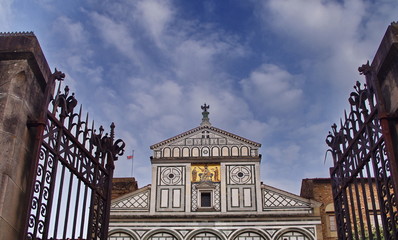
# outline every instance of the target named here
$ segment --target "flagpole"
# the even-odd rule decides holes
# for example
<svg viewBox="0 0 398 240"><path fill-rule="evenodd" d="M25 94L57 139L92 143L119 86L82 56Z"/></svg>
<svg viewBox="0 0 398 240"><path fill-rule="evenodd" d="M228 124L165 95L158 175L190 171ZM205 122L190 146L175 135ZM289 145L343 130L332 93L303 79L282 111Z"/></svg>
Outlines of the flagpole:
<svg viewBox="0 0 398 240"><path fill-rule="evenodd" d="M134 167L133 162L134 164L134 150L132 150L132 156L131 154L132 158L132 159L131 163L132 161L131 166L131 173L132 177L134 177L133 173Z"/></svg>

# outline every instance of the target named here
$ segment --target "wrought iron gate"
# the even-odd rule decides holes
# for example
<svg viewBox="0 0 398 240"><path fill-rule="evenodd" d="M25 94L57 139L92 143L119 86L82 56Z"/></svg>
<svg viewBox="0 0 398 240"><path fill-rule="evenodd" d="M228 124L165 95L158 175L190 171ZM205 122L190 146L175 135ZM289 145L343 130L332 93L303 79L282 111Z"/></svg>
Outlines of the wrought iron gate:
<svg viewBox="0 0 398 240"><path fill-rule="evenodd" d="M351 93L349 100L351 110L345 113L344 119L340 121L340 129L335 123L326 140L333 157L334 166L330 169L338 235L338 239L398 239L398 215L396 187L393 182L394 174L391 167L385 135L381 123L382 122L373 88L366 86L373 84L361 85L358 81L354 87L355 91ZM359 69L362 74L369 74L370 68L369 63Z"/></svg>
<svg viewBox="0 0 398 240"><path fill-rule="evenodd" d="M30 127L36 127L37 131L36 148L35 153L36 161L32 170L32 181L29 210L25 226L25 239L107 239L110 202L110 195L115 159L124 152L124 142L120 139L114 141L114 123L110 127L110 134L105 134L102 125L97 133L94 127L94 122L90 123L87 115L83 117L81 106L79 111L75 112L76 101L74 94L70 95L68 85L61 94L61 81L65 77L63 73L56 70L50 80L46 89L46 101L41 120L30 123ZM60 80L55 98L51 97L51 93L55 87L56 80Z"/></svg>

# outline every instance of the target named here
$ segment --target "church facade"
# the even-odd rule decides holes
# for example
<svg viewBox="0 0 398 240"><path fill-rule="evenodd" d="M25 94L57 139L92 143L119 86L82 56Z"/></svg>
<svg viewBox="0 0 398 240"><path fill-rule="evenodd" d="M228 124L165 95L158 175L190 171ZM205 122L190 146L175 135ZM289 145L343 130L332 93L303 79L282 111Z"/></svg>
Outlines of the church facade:
<svg viewBox="0 0 398 240"><path fill-rule="evenodd" d="M200 126L158 143L151 146L154 154L151 158L152 170L152 184L116 198L112 202L110 214L109 233L110 240L219 240L307 240L322 239L322 233L320 225L319 203L261 183L260 176L260 168L261 156L259 152L261 144L212 126L208 117L207 104L202 106L203 116Z"/></svg>

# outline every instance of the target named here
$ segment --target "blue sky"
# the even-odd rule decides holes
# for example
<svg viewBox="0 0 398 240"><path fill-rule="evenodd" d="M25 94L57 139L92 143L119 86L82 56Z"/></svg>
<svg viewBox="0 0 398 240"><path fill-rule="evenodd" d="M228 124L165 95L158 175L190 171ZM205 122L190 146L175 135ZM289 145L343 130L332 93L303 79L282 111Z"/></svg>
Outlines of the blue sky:
<svg viewBox="0 0 398 240"><path fill-rule="evenodd" d="M45 0L0 0L0 31L34 31L51 68L57 68L67 74L65 83L75 92L78 100L99 125L109 126L111 122L115 121L117 137L124 139L127 145L127 155L134 149L134 174L140 187L150 183L150 151L149 146L190 129L197 127L201 121L201 106L205 102L210 105L210 120L213 126L234 133L262 144L261 178L264 183L295 193L300 192L301 178L328 177L331 158L324 162L326 148L325 139L332 124L338 122L348 104L347 100L355 81L365 79L358 74L357 68L368 60L372 60L387 27L393 21L397 21L398 5L396 0L369 1L365 0L250 0L246 1L198 0L80 0L61 1ZM122 157L116 163L115 176L131 176L131 162Z"/></svg>

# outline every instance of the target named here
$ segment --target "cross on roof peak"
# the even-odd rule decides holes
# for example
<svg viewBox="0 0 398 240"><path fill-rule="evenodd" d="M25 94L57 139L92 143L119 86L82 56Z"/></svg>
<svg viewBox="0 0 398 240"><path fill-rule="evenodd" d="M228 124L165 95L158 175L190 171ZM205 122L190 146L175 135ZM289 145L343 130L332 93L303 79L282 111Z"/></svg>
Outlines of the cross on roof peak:
<svg viewBox="0 0 398 240"><path fill-rule="evenodd" d="M207 105L206 103L202 106L201 107L202 111L203 109L202 116L203 116L201 126L205 125L210 126L211 126L211 123L209 121L209 117L208 119L209 112L206 110L210 108L210 105Z"/></svg>
<svg viewBox="0 0 398 240"><path fill-rule="evenodd" d="M203 106L201 106L202 111L203 109L205 113L206 112L208 111L206 110L210 108L210 105L206 105L206 104L205 102Z"/></svg>

